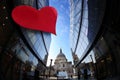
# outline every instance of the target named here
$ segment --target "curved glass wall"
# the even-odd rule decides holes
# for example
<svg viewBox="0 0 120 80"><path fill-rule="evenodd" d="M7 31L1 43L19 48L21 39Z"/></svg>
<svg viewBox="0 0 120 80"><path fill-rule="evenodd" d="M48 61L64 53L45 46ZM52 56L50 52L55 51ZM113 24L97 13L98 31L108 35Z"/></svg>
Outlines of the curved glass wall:
<svg viewBox="0 0 120 80"><path fill-rule="evenodd" d="M32 46L34 46L36 52L37 50L37 52L42 60L44 60L46 55L48 55L48 53L50 45L51 39L51 35L48 33L44 33L42 34L41 32L30 30L25 30L24 33L25 31L24 35L26 33L28 37L32 44Z"/></svg>
<svg viewBox="0 0 120 80"><path fill-rule="evenodd" d="M37 66L38 62L37 58L33 55L27 47L22 40L22 38L21 40L19 36L18 38L16 35L13 35L11 38L11 39L7 45L9 45L7 47L8 51L10 49L13 51L11 52L15 52L14 56L15 54L17 58L18 56L18 60L19 58L22 62L27 63L25 62L30 62L33 64L31 65ZM11 44L12 40L12 39L16 38L16 36L17 38L16 42L15 42ZM10 46L13 44L14 44L14 46Z"/></svg>
<svg viewBox="0 0 120 80"><path fill-rule="evenodd" d="M71 28L70 33L70 35L71 45L73 58L76 58L73 56L77 56L78 58L78 62L83 59L88 52L94 41L100 29L101 24L104 12L105 4L105 0L103 1L104 0L99 1L101 0L96 1L84 0L71 0L70 3L70 30Z"/></svg>
<svg viewBox="0 0 120 80"><path fill-rule="evenodd" d="M11 11L15 6L22 5L28 5L32 6L36 8L38 3L38 5L39 5L41 1L41 6L38 6L38 8L40 8L49 4L48 0L11 0L0 0L0 15L0 35L1 39L0 40L0 64L2 65L0 68L0 80L29 80L30 78L33 79L34 73L36 69L38 70L40 74L38 75L42 75L46 69L46 63L49 49L51 40L51 34L43 32L31 30L21 28L15 24L11 18Z"/></svg>
<svg viewBox="0 0 120 80"><path fill-rule="evenodd" d="M51 34L43 32L37 31L27 29L23 29L22 27L22 30L24 34L27 39L27 40L31 46L34 50L35 52L42 61L44 61L45 60L47 55L48 55L50 45L51 39ZM16 0L18 1L14 1L16 6L19 5L24 5L22 4L27 5L29 5L34 7L38 9L39 9L45 6L49 6L49 1L47 0Z"/></svg>

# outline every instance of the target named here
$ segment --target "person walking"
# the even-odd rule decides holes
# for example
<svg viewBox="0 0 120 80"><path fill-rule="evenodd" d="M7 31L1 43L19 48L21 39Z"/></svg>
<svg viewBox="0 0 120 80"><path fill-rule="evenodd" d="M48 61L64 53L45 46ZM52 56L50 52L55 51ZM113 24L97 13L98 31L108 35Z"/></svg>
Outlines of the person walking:
<svg viewBox="0 0 120 80"><path fill-rule="evenodd" d="M88 78L88 72L86 67L84 70L84 80L87 80Z"/></svg>
<svg viewBox="0 0 120 80"><path fill-rule="evenodd" d="M35 80L39 80L39 72L36 68L35 70L34 77Z"/></svg>

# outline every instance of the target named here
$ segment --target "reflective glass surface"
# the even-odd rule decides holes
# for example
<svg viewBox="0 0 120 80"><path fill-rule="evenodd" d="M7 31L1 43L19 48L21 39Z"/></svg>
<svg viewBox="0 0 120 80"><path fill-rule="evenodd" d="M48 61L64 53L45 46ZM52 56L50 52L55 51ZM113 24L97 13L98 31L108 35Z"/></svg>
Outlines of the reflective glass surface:
<svg viewBox="0 0 120 80"><path fill-rule="evenodd" d="M22 30L26 36L26 38L29 38L27 39L30 44L31 42L32 47L35 51L35 52L39 57L40 59L44 61L46 55L48 55L49 48L50 46L51 38L51 34L43 32L37 31L27 29L23 29L22 27ZM49 5L49 1L47 0L17 0L16 2L15 0L16 6L18 5L22 5L23 4L32 6L32 7L40 9L41 8L45 6L48 6Z"/></svg>
<svg viewBox="0 0 120 80"><path fill-rule="evenodd" d="M79 59L78 61L84 57L87 51L93 43L95 39L95 38L97 35L100 28L101 22L103 17L104 9L103 10L104 4L100 5L102 6L96 4L98 4L98 1L81 0L71 0L70 3L70 30L71 28L70 33L71 47L74 55L77 55ZM99 3L103 3L102 2L104 3L104 1L100 1ZM92 52L93 51L89 52L92 53Z"/></svg>

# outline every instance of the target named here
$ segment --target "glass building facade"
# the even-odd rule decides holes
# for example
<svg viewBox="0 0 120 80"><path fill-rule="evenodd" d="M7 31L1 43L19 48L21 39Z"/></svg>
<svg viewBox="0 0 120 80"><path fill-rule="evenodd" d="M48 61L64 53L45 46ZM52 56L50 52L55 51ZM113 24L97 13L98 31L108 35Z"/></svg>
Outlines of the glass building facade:
<svg viewBox="0 0 120 80"><path fill-rule="evenodd" d="M50 46L51 38L51 34L43 32L31 30L21 28L22 31L24 36L25 36L25 38L30 45L31 48L32 46L32 48L35 52L35 53L43 62L45 59L46 55L48 55L49 48ZM17 1L13 1L15 5L15 6L22 5L28 5L33 7L37 9L39 9L45 6L49 6L49 1L47 0L19 0Z"/></svg>
<svg viewBox="0 0 120 80"><path fill-rule="evenodd" d="M87 0L71 0L70 5L71 6L70 9L70 29L71 27L70 33L71 47L74 54L78 54L77 55L79 59L83 59L84 55L85 56L89 49L92 45L97 35L100 28L101 22L103 17L104 11L105 1L102 1L98 2L103 4L101 6L97 5L99 3L96 1L92 1L94 2Z"/></svg>
<svg viewBox="0 0 120 80"><path fill-rule="evenodd" d="M36 68L39 72L39 76L40 75L44 76L44 72L47 68L46 66L47 60L48 54L49 56L49 51L51 40L51 34L49 33L37 31L26 29L21 27L14 23L14 22L11 17L11 11L12 11L14 7L21 5L28 5L33 7L37 9L39 9L45 6L49 6L49 0L11 0L0 0L0 38L1 36L0 43L0 64L2 65L0 68L0 80L19 80L17 79L23 80L23 79L25 80L34 78L34 76Z"/></svg>
<svg viewBox="0 0 120 80"><path fill-rule="evenodd" d="M105 0L103 1L104 0L98 1L82 0L70 0L70 32L71 48L73 59L73 61L76 68L77 66L76 74L76 76L77 74L79 79L80 75L84 74L84 70L87 69L88 73L88 75L93 75L94 71L93 65L91 64L96 63L95 54L93 48L93 46L97 40L96 40L99 34L98 34L101 28L101 26L104 14L105 8ZM100 5L101 4L103 5Z"/></svg>
<svg viewBox="0 0 120 80"><path fill-rule="evenodd" d="M50 46L51 38L51 34L38 31L29 30L25 29L22 29L23 32L26 38L29 43L30 45L31 43L31 48L32 46L34 50L39 57L40 59L44 60L46 55L48 55L49 48ZM29 5L35 7L37 9L39 9L45 6L49 6L49 4L48 0L18 0L20 1L14 1L16 5L17 4L16 6L19 5Z"/></svg>
<svg viewBox="0 0 120 80"><path fill-rule="evenodd" d="M118 41L120 37L118 37L119 31L120 31L117 25L119 25L117 16L118 16L119 11L117 11L119 2L115 1L99 0L93 0L95 1L89 0L70 0L70 29L71 51L73 58L74 65L76 69L76 74L74 75L77 75L79 79L83 77L80 76L84 76L90 77L88 78L94 77L98 80L102 80L105 79L105 80L109 79L116 80L114 79L119 80L119 75L120 71L118 67L119 66L119 62L118 61L120 57L118 48L120 49L120 47L115 48L115 44L113 43L118 43L119 45L119 41ZM111 4L115 3L114 4L114 5Z"/></svg>

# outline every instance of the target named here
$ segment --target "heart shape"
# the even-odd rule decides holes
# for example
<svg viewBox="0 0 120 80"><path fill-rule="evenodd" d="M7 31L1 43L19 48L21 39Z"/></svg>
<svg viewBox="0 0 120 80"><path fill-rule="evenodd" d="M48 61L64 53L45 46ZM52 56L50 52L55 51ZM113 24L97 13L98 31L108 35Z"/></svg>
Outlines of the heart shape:
<svg viewBox="0 0 120 80"><path fill-rule="evenodd" d="M42 31L51 33L56 34L56 27L57 13L56 9L52 7L48 6L44 7L39 10L37 10L34 8L30 6L24 5L20 5L22 6L18 6L13 9L12 13L12 17L15 22L22 27L29 29Z"/></svg>

